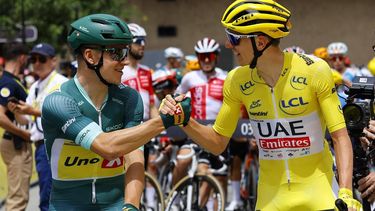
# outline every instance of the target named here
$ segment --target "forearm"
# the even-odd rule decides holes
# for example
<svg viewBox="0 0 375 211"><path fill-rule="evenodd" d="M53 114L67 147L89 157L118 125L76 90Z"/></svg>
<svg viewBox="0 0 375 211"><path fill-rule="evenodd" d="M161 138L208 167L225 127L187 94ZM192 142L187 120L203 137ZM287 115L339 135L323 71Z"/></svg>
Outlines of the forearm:
<svg viewBox="0 0 375 211"><path fill-rule="evenodd" d="M125 197L124 199L125 203L129 203L139 208L140 202L144 187L144 180L145 182L144 173L144 155L142 150L137 149L132 152L128 153L125 157L126 172L125 177Z"/></svg>
<svg viewBox="0 0 375 211"><path fill-rule="evenodd" d="M335 155L339 178L339 184L340 188L345 188L352 189L352 183L353 161L353 154L352 145L349 137L347 133L346 128L336 131L331 134L333 139Z"/></svg>
<svg viewBox="0 0 375 211"><path fill-rule="evenodd" d="M14 116L15 114L15 118L18 123L22 125L27 125L29 122L28 118L24 115L15 113Z"/></svg>
<svg viewBox="0 0 375 211"><path fill-rule="evenodd" d="M206 126L199 123L195 120L191 118L187 126L183 127L182 128L187 135L191 138L199 145L212 153L216 155L218 155L223 152L226 147L228 143L230 138L221 135L216 132L212 127L213 126Z"/></svg>
<svg viewBox="0 0 375 211"><path fill-rule="evenodd" d="M9 119L4 113L0 114L0 127L1 127L7 131L8 131L13 134L21 134L25 132L24 130L19 128L12 122Z"/></svg>
<svg viewBox="0 0 375 211"><path fill-rule="evenodd" d="M151 139L157 135L164 130L164 126L160 117L151 119L137 126L120 130L115 131L106 133L102 133L96 137L94 141L91 146L91 150L95 152L105 158L111 160L118 157L122 156L136 149L145 144Z"/></svg>
<svg viewBox="0 0 375 211"><path fill-rule="evenodd" d="M156 107L154 106L156 105L150 105L150 118L155 118L159 117L159 113Z"/></svg>
<svg viewBox="0 0 375 211"><path fill-rule="evenodd" d="M38 109L32 108L30 111L29 115L35 116L36 117L40 117L41 115L41 111Z"/></svg>

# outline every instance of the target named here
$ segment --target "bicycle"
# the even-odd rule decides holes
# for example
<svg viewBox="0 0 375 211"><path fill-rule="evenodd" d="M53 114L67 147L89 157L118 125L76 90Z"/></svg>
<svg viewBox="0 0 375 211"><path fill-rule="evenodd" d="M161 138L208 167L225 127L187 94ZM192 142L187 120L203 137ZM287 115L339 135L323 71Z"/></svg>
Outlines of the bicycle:
<svg viewBox="0 0 375 211"><path fill-rule="evenodd" d="M156 211L164 211L165 209L165 204L164 195L161 188L159 183L156 178L147 172L145 172L145 184L149 183L155 190L155 198L154 200L156 203L155 207L151 207L147 202L145 195L146 188L144 190L141 200L140 210L143 211L151 211L149 210Z"/></svg>
<svg viewBox="0 0 375 211"><path fill-rule="evenodd" d="M200 211L207 210L206 205L208 198L203 198L200 194L200 188L203 184L207 184L211 193L212 198L215 202L214 206L216 211L224 211L225 205L225 201L224 192L222 188L220 183L213 176L202 173L197 173L198 164L197 155L202 151L194 144L190 144L191 152L186 155L181 155L177 156L177 159L187 159L192 158L192 162L187 176L183 177L172 189L168 196L167 200L166 211L185 210L189 211L196 210ZM227 169L227 165L225 164L218 170L210 169L210 173L221 172L225 171Z"/></svg>

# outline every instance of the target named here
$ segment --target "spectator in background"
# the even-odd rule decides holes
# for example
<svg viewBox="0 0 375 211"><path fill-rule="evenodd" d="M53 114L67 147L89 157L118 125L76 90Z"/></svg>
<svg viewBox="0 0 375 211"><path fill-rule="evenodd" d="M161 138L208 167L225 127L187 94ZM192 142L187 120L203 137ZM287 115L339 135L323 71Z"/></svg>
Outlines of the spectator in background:
<svg viewBox="0 0 375 211"><path fill-rule="evenodd" d="M6 210L25 210L29 199L29 188L32 171L32 153L30 141L30 134L25 128L21 128L19 124L15 120L13 113L8 109L7 105L9 101L19 102L17 101L20 100L25 101L27 94L27 90L22 84L17 76L22 70L27 62L28 49L24 46L19 44L8 46L5 55L5 66L4 71L0 71L0 125L5 131L1 141L0 150L2 158L7 168L7 177L8 191L5 204Z"/></svg>
<svg viewBox="0 0 375 211"><path fill-rule="evenodd" d="M29 60L33 68L34 72L39 78L30 88L30 92L26 99L26 103L20 99L19 103L10 103L9 107L16 115L18 121L27 124L31 124L32 126L30 131L31 135L31 140L35 146L35 154L36 168L39 180L39 188L40 200L39 207L41 211L47 211L49 207L49 202L52 180L51 170L47 159L43 130L41 123L41 110L44 99L49 93L59 88L62 83L68 80L67 78L60 74L55 70L57 62L55 55L55 49L50 44L44 43L36 44L30 53L30 58Z"/></svg>
<svg viewBox="0 0 375 211"><path fill-rule="evenodd" d="M158 112L155 106L154 92L152 84L152 74L153 70L147 66L140 64L142 57L143 59L146 42L146 37L147 35L145 29L137 24L133 23L129 23L128 26L130 31L133 36L133 41L130 45L128 61L129 61L129 65L124 66L122 71L123 73L121 79L122 84L125 84L137 91L141 95L143 103L143 107L144 111L143 120L146 121L154 117L158 117ZM146 169L151 173L155 175L157 171L155 166L150 162L156 159L156 154L149 152L148 147L145 147L144 152L145 159L146 165ZM154 202L155 189L150 186L146 183L146 198L149 206L155 208L155 200Z"/></svg>
<svg viewBox="0 0 375 211"><path fill-rule="evenodd" d="M169 47L164 50L164 57L165 57L167 61L166 65L160 70L167 70L175 72L178 83L181 83L182 78L184 74L183 69L183 61L184 55L181 49L174 47Z"/></svg>
<svg viewBox="0 0 375 211"><path fill-rule="evenodd" d="M355 65L351 65L350 59L349 58L347 54L348 52L348 48L346 44L342 42L334 42L330 44L329 44L327 48L328 56L329 54L329 58L328 60L331 67L332 68L336 70L343 75L343 78L351 82L355 76L372 76L372 74L365 68L356 67Z"/></svg>

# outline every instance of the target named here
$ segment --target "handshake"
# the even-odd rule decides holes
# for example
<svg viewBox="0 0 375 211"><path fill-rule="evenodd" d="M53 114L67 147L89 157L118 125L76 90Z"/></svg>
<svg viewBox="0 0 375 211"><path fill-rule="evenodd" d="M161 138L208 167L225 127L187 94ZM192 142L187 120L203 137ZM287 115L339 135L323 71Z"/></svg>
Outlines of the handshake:
<svg viewBox="0 0 375 211"><path fill-rule="evenodd" d="M191 99L182 95L177 95L173 97L171 95L167 95L162 101L162 102L159 108L159 112L165 128L166 129L172 126L176 126L181 125L185 126L187 125L190 118L191 110Z"/></svg>

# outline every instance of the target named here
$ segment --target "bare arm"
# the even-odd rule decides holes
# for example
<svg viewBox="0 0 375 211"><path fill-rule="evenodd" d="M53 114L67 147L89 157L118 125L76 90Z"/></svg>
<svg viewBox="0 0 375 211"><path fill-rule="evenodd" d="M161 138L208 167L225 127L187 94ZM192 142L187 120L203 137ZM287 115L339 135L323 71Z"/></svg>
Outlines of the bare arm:
<svg viewBox="0 0 375 211"><path fill-rule="evenodd" d="M192 118L191 118L186 127L182 127L183 131L199 145L214 154L217 155L224 151L230 139L230 138L223 136L219 134L210 126L206 126L199 123ZM160 113L174 115L176 102L171 95L167 95L165 99L163 99L162 104L160 108ZM177 101L181 101L184 97L184 95L181 95L176 98Z"/></svg>
<svg viewBox="0 0 375 211"><path fill-rule="evenodd" d="M30 133L25 130L18 128L6 115L6 113L7 109L3 106L0 105L0 127L1 127L6 130L13 134L17 134L19 136L23 139L27 141L29 141L30 137Z"/></svg>
<svg viewBox="0 0 375 211"><path fill-rule="evenodd" d="M19 104L14 104L17 106L14 109L14 111L20 114L24 114L33 116L40 117L41 115L41 111L38 109L34 108L30 105L20 100L19 99Z"/></svg>
<svg viewBox="0 0 375 211"><path fill-rule="evenodd" d="M19 113L16 109L17 109L17 104L12 102L9 102L7 105L8 110L12 112L13 113L16 120L19 124L24 125L28 124L29 122L29 121L26 116L23 116L25 115Z"/></svg>
<svg viewBox="0 0 375 211"><path fill-rule="evenodd" d="M214 154L217 155L221 154L224 151L226 147L229 142L230 138L223 136L219 134L210 126L203 125L199 123L195 120L191 118L187 126L183 127L182 126L183 131L199 145Z"/></svg>
<svg viewBox="0 0 375 211"><path fill-rule="evenodd" d="M342 128L330 134L333 140L333 141L336 160L338 170L339 180L339 184L340 188L346 188L351 190L352 188L352 183L353 161L353 154L352 145L346 129L347 128Z"/></svg>
<svg viewBox="0 0 375 211"><path fill-rule="evenodd" d="M122 156L136 149L145 144L154 137L164 130L164 126L160 117L151 119L140 125L133 127L106 133L102 133L95 138L91 146L91 150L98 154L106 159L111 160Z"/></svg>
<svg viewBox="0 0 375 211"><path fill-rule="evenodd" d="M137 149L125 155L126 174L125 175L125 203L129 203L139 208L142 193L143 193L145 177L144 174L144 152L141 150Z"/></svg>
<svg viewBox="0 0 375 211"><path fill-rule="evenodd" d="M150 104L150 118L154 118L159 117L159 113L155 105L154 104Z"/></svg>

